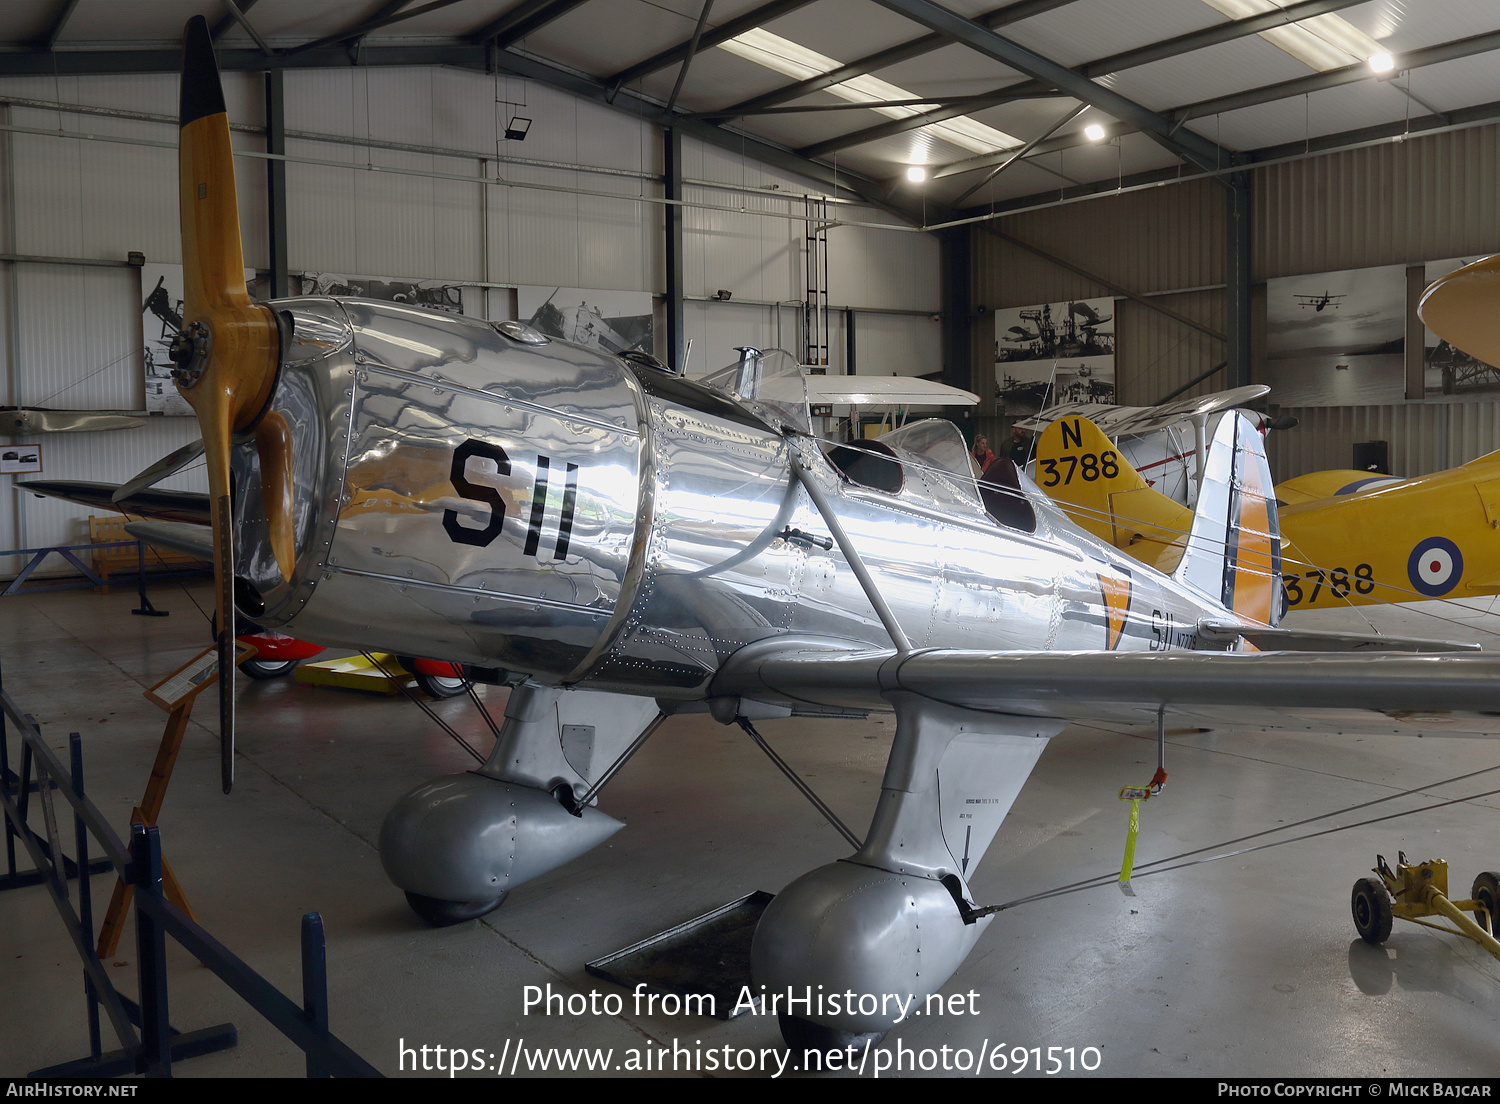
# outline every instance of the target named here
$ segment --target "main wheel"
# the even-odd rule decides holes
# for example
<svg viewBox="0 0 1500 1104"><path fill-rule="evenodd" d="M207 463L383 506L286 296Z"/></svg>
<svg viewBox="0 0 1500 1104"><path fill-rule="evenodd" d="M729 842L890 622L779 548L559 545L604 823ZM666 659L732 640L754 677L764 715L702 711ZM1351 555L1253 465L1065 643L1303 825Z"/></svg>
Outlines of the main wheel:
<svg viewBox="0 0 1500 1104"><path fill-rule="evenodd" d="M264 660L254 657L244 661L239 668L241 672L253 679L262 680L282 677L291 673L297 665L299 661L295 659L281 660Z"/></svg>
<svg viewBox="0 0 1500 1104"><path fill-rule="evenodd" d="M466 677L431 675L416 671L414 678L419 688L434 699L445 699L455 697L466 692L472 681Z"/></svg>
<svg viewBox="0 0 1500 1104"><path fill-rule="evenodd" d="M1476 921L1481 927L1486 927L1493 936L1500 930L1500 915L1496 912L1500 904L1500 872L1488 871L1479 874L1474 881L1471 890L1471 898L1483 907L1483 912L1479 907L1474 910ZM1488 918L1483 914L1486 910L1488 914Z"/></svg>
<svg viewBox="0 0 1500 1104"><path fill-rule="evenodd" d="M481 917L499 907L503 902L507 894L503 893L492 899L484 901L451 901L425 896L408 891L406 895L409 905L418 916L433 927L449 926Z"/></svg>
<svg viewBox="0 0 1500 1104"><path fill-rule="evenodd" d="M1393 912L1391 900L1383 882L1373 878L1365 878L1355 882L1351 896L1351 910L1357 933L1367 942L1373 945L1383 944L1389 938L1393 922Z"/></svg>
<svg viewBox="0 0 1500 1104"><path fill-rule="evenodd" d="M825 1054L836 1051L845 1052L851 1047L858 1052L879 1042L885 1032L857 1033L830 1028L787 1013L778 1013L779 1026L783 1038L791 1053L793 1065L800 1069L806 1066L806 1052L815 1051Z"/></svg>

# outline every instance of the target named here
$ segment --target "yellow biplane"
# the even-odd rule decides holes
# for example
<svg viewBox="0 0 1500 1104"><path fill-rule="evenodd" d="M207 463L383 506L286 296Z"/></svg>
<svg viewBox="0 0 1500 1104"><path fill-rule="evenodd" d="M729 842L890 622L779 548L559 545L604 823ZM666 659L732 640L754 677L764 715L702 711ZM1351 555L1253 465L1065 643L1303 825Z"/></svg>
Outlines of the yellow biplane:
<svg viewBox="0 0 1500 1104"><path fill-rule="evenodd" d="M1295 610L1500 594L1500 451L1450 470L1405 480L1350 470L1312 473L1277 485L1286 608ZM1038 440L1036 481L1083 528L1151 566L1170 573L1181 558L1193 518L1191 509L1153 489L1117 452L1107 437L1085 418L1062 418L1053 422Z"/></svg>

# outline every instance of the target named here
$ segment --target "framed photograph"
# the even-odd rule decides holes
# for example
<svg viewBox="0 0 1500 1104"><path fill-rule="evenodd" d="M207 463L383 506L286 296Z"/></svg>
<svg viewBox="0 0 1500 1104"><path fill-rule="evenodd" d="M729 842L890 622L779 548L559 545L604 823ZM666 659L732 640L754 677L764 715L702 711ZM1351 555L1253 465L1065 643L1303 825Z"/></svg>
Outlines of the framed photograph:
<svg viewBox="0 0 1500 1104"><path fill-rule="evenodd" d="M30 474L39 473L43 471L40 444L10 445L0 446L0 474Z"/></svg>

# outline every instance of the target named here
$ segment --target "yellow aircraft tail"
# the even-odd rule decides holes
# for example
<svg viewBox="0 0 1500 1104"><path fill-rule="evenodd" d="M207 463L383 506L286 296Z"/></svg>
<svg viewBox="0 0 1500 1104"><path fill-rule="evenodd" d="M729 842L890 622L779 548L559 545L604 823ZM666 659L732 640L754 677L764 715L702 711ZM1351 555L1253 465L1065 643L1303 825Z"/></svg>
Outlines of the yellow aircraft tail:
<svg viewBox="0 0 1500 1104"><path fill-rule="evenodd" d="M1038 440L1036 481L1081 527L1145 563L1221 600L1226 607L1267 625L1275 625L1281 611L1280 536L1272 483L1260 433L1240 414L1222 416L1207 450L1197 513L1152 489L1094 424L1081 416L1056 419Z"/></svg>
<svg viewBox="0 0 1500 1104"><path fill-rule="evenodd" d="M1107 437L1089 419L1077 416L1055 419L1039 437L1036 453L1036 480L1077 525L1146 564L1170 575L1182 560L1194 512L1152 488L1116 450Z"/></svg>

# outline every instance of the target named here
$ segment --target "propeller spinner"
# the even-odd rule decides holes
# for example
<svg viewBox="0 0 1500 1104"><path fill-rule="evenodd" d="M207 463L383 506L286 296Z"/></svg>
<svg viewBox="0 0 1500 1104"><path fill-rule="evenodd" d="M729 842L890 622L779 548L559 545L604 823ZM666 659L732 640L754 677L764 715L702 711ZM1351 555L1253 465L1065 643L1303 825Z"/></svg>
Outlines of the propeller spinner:
<svg viewBox="0 0 1500 1104"><path fill-rule="evenodd" d="M1496 309L1500 304L1500 254L1471 263L1437 280L1424 292L1419 305L1419 315L1428 327L1452 345L1488 364L1500 364L1500 333L1494 322Z"/></svg>
<svg viewBox="0 0 1500 1104"><path fill-rule="evenodd" d="M233 783L235 608L233 599L234 533L230 488L230 449L236 435L253 434L261 463L266 511L275 558L283 576L289 578L293 568L291 436L285 417L267 407L276 383L280 344L279 330L271 309L251 302L245 287L230 131L218 72L206 19L198 15L186 25L180 104L179 193L184 275L184 325L171 351L178 389L192 407L200 424L212 498L222 778L224 792L229 793Z"/></svg>

